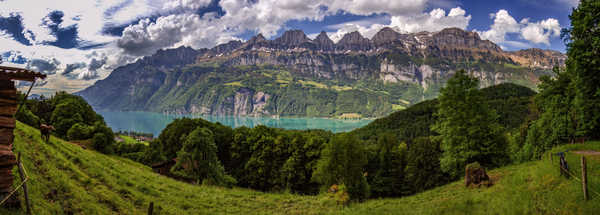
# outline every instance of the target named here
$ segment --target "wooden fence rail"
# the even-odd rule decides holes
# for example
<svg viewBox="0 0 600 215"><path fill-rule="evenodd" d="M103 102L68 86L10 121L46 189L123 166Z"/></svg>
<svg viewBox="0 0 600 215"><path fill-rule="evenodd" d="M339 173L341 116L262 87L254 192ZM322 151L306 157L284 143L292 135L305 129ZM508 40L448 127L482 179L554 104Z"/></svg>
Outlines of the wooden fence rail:
<svg viewBox="0 0 600 215"><path fill-rule="evenodd" d="M584 200L589 200L589 193L590 191L598 197L600 197L600 192L588 188L587 167L587 162L585 156L581 156L581 169L582 173L581 178L577 177L574 173L567 169L565 169L561 166L559 164L559 169L560 169L568 174L573 178L582 183L582 189L584 197ZM553 160L553 156L551 153L550 159L552 163L553 164L554 164Z"/></svg>

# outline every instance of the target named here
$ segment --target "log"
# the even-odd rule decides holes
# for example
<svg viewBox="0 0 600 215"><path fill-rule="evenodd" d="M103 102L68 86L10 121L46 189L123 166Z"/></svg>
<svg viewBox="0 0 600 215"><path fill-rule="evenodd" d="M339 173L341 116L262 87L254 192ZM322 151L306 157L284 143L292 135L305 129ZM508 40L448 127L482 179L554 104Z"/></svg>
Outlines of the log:
<svg viewBox="0 0 600 215"><path fill-rule="evenodd" d="M13 129L7 128L0 128L0 145L5 145L7 146L11 144L13 140L14 136Z"/></svg>
<svg viewBox="0 0 600 215"><path fill-rule="evenodd" d="M2 168L0 171L1 172L0 175L0 193L7 193L12 191L12 189L14 177L12 174L5 174L8 173L12 173L11 170L11 169Z"/></svg>
<svg viewBox="0 0 600 215"><path fill-rule="evenodd" d="M17 99L17 90L14 88L10 89L0 89L0 97L3 98Z"/></svg>
<svg viewBox="0 0 600 215"><path fill-rule="evenodd" d="M0 107L0 116L10 116L12 117L15 113L16 115L17 107L18 106L13 105L9 105L11 106L4 106Z"/></svg>
<svg viewBox="0 0 600 215"><path fill-rule="evenodd" d="M14 82L9 80L0 80L0 89L15 89Z"/></svg>
<svg viewBox="0 0 600 215"><path fill-rule="evenodd" d="M0 97L0 104L3 104L3 106L12 105L17 105L17 99L15 98L10 98Z"/></svg>
<svg viewBox="0 0 600 215"><path fill-rule="evenodd" d="M3 116L0 116L0 128L15 128L16 121L15 118Z"/></svg>

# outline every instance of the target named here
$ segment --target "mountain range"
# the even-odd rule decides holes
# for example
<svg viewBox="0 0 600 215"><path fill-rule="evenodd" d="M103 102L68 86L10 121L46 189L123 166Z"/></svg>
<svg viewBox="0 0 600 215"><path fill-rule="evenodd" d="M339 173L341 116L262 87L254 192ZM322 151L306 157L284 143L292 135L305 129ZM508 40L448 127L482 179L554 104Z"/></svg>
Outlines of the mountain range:
<svg viewBox="0 0 600 215"><path fill-rule="evenodd" d="M160 50L133 63L116 68L108 77L77 93L97 109L127 111L152 111L165 113L258 116L336 117L348 118L383 116L424 100L436 97L446 80L460 69L465 69L473 76L479 78L483 87L508 82L514 83L535 89L541 75L551 75L553 66L563 66L566 58L564 54L552 50L531 49L509 52L488 40L482 40L477 33L451 27L440 31L403 34L389 28L383 28L370 39L364 37L358 32L352 32L345 35L337 42L332 41L324 31L313 40L300 30L285 31L279 38L268 40L259 34L246 41L232 41L207 49L193 49L188 47Z"/></svg>

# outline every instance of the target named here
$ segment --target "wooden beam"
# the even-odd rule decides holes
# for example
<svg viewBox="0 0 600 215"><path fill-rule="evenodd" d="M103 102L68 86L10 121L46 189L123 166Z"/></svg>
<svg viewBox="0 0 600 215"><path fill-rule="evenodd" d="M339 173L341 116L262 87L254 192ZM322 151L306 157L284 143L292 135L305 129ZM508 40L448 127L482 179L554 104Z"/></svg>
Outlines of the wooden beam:
<svg viewBox="0 0 600 215"><path fill-rule="evenodd" d="M12 117L0 116L0 128L15 128L16 120L13 118Z"/></svg>

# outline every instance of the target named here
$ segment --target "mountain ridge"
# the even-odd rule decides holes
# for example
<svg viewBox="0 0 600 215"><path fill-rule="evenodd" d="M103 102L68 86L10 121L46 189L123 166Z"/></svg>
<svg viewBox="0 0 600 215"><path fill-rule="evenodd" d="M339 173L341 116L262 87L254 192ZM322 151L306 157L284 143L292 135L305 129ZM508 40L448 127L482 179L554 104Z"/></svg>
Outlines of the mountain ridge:
<svg viewBox="0 0 600 215"><path fill-rule="evenodd" d="M379 117L426 99L435 97L445 82L456 70L463 69L481 80L483 87L508 82L535 88L539 75L552 75L551 67L564 64L565 55L556 51L533 49L509 52L488 40L482 40L477 33L455 28L450 28L435 32L422 32L410 34L401 34L390 28L383 28L370 39L364 37L358 32L350 32L334 43L324 31L311 40L302 30L285 31L280 37L270 40L259 34L244 42L237 40L218 45L210 49L193 49L188 47L160 50L133 63L115 69L108 77L77 93L82 96L96 108L112 110L137 110L174 113L185 113L219 115L283 116L335 117L348 113L356 113L363 117Z"/></svg>

